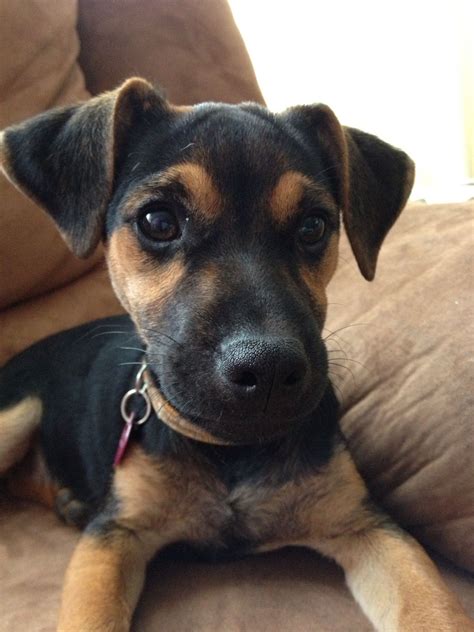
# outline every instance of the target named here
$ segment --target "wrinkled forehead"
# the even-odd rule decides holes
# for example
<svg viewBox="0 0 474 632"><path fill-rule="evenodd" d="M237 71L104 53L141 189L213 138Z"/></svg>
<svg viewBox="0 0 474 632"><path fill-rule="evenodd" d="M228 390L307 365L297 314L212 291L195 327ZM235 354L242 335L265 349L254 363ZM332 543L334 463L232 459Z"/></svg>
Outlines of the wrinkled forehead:
<svg viewBox="0 0 474 632"><path fill-rule="evenodd" d="M169 193L178 192L188 198L194 208L208 219L230 208L255 212L258 208L271 206L276 219L284 220L305 196L320 197L322 202L330 204L324 183L323 161L306 146L304 140L289 132L283 120L256 106L237 106L204 104L180 113L173 120L138 135L126 165L129 176L136 185L134 200L159 192Z"/></svg>

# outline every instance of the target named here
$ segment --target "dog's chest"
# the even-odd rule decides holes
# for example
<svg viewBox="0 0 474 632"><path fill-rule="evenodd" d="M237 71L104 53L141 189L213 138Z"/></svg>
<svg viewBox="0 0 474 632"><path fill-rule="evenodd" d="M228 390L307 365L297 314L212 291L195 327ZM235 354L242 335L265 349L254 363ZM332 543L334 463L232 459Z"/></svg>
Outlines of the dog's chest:
<svg viewBox="0 0 474 632"><path fill-rule="evenodd" d="M212 469L195 462L172 460L155 460L146 455L138 448L134 450L115 476L114 489L120 508L120 521L130 528L155 532L164 545L176 542L188 542L200 548L244 552L262 548L267 548L303 538L306 527L304 516L314 497L312 486L303 481L290 480L274 484L268 470L260 476L230 485L217 477Z"/></svg>

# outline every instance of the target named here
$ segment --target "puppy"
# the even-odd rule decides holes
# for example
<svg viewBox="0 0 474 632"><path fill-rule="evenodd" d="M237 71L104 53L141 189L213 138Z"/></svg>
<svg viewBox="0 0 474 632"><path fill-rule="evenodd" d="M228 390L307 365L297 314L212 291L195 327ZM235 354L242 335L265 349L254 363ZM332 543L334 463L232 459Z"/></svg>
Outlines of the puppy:
<svg viewBox="0 0 474 632"><path fill-rule="evenodd" d="M373 279L380 245L405 204L412 186L415 168L406 154L363 132L341 126L330 109L321 105L295 107L276 115L255 104L229 105L209 103L190 108L175 108L144 80L132 78L116 90L79 105L54 110L6 130L1 136L1 164L12 181L50 214L73 252L84 258L103 240L112 284L129 316L86 325L44 340L10 361L0 374L0 469L13 493L42 500L55 508L66 521L85 528L67 571L58 628L62 632L129 630L149 559L166 546L182 542L211 555L256 553L290 545L310 547L339 562L353 594L377 630L389 632L458 632L474 628L420 546L373 504L338 427L338 406L328 375L327 353L321 335L326 313L326 288L336 268L341 216L361 272L367 280Z"/></svg>

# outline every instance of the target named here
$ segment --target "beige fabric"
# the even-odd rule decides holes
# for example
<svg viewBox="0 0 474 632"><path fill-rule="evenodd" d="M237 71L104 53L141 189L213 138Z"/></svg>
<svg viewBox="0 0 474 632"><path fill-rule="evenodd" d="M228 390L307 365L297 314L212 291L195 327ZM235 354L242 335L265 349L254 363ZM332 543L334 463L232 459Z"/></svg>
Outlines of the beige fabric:
<svg viewBox="0 0 474 632"><path fill-rule="evenodd" d="M0 367L9 358L26 348L36 341L63 329L95 319L119 313L121 308L111 290L108 275L102 262L86 274L63 287L32 299L26 300L0 312Z"/></svg>
<svg viewBox="0 0 474 632"><path fill-rule="evenodd" d="M94 94L113 87L129 76L140 75L164 88L169 99L176 104L191 104L209 100L231 102L250 100L263 102L250 60L227 3L221 0L115 0L111 3L100 0L80 0L79 31L82 44L80 63L85 72L88 89Z"/></svg>
<svg viewBox="0 0 474 632"><path fill-rule="evenodd" d="M383 247L376 278L372 285L367 284L359 274L347 244L342 245L340 267L330 288L328 330L334 380L342 392L346 411L343 426L360 469L376 495L397 519L423 541L464 567L474 570L474 385L473 362L474 352L473 284L474 276L473 221L474 203L430 206L415 205L405 210ZM340 330L333 337L329 332Z"/></svg>
<svg viewBox="0 0 474 632"><path fill-rule="evenodd" d="M79 42L75 31L76 11L76 0L47 1L24 0L20 2L0 2L0 129L50 108L88 98L83 77L76 60L79 48ZM80 261L71 255L49 219L0 175L0 309L27 297L36 296L76 278L95 264L97 256L87 261Z"/></svg>
<svg viewBox="0 0 474 632"><path fill-rule="evenodd" d="M136 614L133 632L258 632L306 632L311 629L320 632L370 632L371 628L345 587L341 571L330 563L307 551L284 551L234 562L211 565L197 562L155 561L150 569L144 593ZM27 632L54 632L64 571L78 537L76 530L61 525L51 512L21 503L0 502L0 587L2 603L0 610L0 631L20 630ZM442 570L447 583L456 592L467 611L474 617L474 582L465 574L443 564Z"/></svg>

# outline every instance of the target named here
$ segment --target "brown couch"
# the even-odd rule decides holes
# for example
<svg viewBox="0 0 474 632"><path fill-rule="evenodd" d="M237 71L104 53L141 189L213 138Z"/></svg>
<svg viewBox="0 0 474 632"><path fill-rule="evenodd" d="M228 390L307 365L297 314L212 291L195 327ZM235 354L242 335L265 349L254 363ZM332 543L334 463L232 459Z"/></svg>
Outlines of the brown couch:
<svg viewBox="0 0 474 632"><path fill-rule="evenodd" d="M359 276L347 243L343 242L338 273L330 288L327 341L331 354L331 371L344 405L343 426L358 464L374 494L393 516L430 548L445 578L474 617L474 483L472 344L473 252L471 203L451 205L412 205L407 208L383 247L376 281L370 286ZM55 105L76 101L111 87L133 73L161 83L175 102L262 100L248 57L224 0L82 0L77 8L75 0L27 0L0 4L0 128ZM157 559L151 566L147 585L137 612L134 629L143 632L159 629L169 632L296 631L363 631L371 629L345 587L341 571L308 551L282 551L269 555L218 565ZM48 219L5 181L0 181L0 364L38 338L68 326L121 310L109 287L100 249L87 262L73 259ZM0 631L48 632L54 629L63 574L79 533L61 524L54 515L38 507L0 496Z"/></svg>

